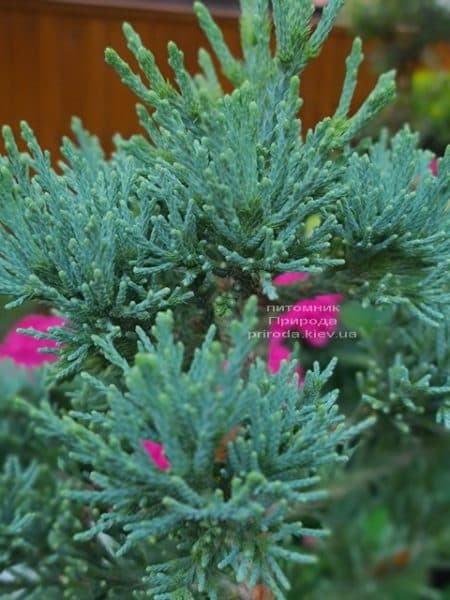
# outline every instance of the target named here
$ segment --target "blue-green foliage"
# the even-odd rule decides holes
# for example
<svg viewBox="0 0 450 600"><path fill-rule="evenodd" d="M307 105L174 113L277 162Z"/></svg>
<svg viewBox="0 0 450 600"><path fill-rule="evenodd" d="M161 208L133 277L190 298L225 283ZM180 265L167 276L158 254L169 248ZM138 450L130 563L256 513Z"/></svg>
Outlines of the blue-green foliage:
<svg viewBox="0 0 450 600"><path fill-rule="evenodd" d="M59 600L63 597L72 600L98 600L107 589L108 598L123 599L131 588L136 590L136 598L144 597L145 583L139 584L149 560L149 551L145 548L136 548L125 558L118 558L113 555L114 540L108 536L98 537L90 542L74 542L74 535L83 531L91 522L85 508L68 501L65 495L68 487L77 488L84 485L78 465L68 459L64 448L37 432L36 423L30 416L30 409L45 399L51 400L53 407L63 409L64 399L61 389L48 391L44 386L45 369L23 369L14 367L10 361L1 361L0 366L0 597L5 600Z"/></svg>
<svg viewBox="0 0 450 600"><path fill-rule="evenodd" d="M134 552L130 559L118 559L113 554L114 541L107 536L99 537L90 543L74 542L74 536L86 527L87 515L85 510L68 502L64 497L64 487L67 483L68 473L60 473L34 461L24 468L16 456L10 455L4 463L0 477L0 597L5 600L59 600L63 598L73 600L98 600L107 589L108 598L120 600L133 588L136 599L145 597L143 584L138 583L144 572L147 556L141 551Z"/></svg>
<svg viewBox="0 0 450 600"><path fill-rule="evenodd" d="M357 379L363 402L367 402L376 412L388 416L402 430L408 432L411 426L426 426L430 416L445 427L450 429L450 341L448 316L442 326L437 328L410 318L405 319L400 317L390 323L390 327L383 326L362 341L362 347L367 351L370 358L367 372L358 374ZM444 313L448 315L448 308Z"/></svg>
<svg viewBox="0 0 450 600"><path fill-rule="evenodd" d="M0 446L6 458L0 485L0 591L4 598L94 600L152 597L159 600L245 598L261 583L281 600L313 555L300 545L301 536L325 537L327 518L322 518L327 486L357 442L363 440L364 458L377 474L371 451L379 433L391 451L397 440L383 418L385 414L404 429L431 428L446 436L439 423L449 423L448 339L449 243L443 231L448 228L449 154L440 161L437 179L428 174L429 154L415 149L415 137L405 130L388 143L383 139L361 154L351 150L352 139L394 96L393 72L384 75L355 115L349 115L362 56L360 40L354 42L337 111L306 133L301 130L300 74L310 58L317 55L343 2L331 0L315 30L311 28L312 3L308 0L242 0L241 34L243 59L234 58L206 7L196 3L195 10L223 72L235 89L224 93L211 55L204 49L198 54L202 73L194 77L184 69L182 52L172 42L167 50L177 86L163 79L152 54L129 25L124 26L125 37L149 86L110 48L105 58L144 104L137 111L146 135L118 141L117 151L107 160L97 141L74 120L75 143L64 139L63 160L57 171L25 123L21 132L29 151L20 153L10 128L3 129L7 155L0 158L0 293L12 297L11 307L31 298L46 303L68 319L65 326L44 335L61 343L52 371L64 384L40 371L8 380L11 364L0 366ZM355 342L349 357L365 368L358 381L363 403L349 371L343 383L354 392L355 414L365 413L364 419L344 419L337 408L337 391L330 391L336 360L321 369L316 362L299 390L294 362L288 362L273 376L259 357L267 351L250 334L257 326L255 292L262 301L277 299L272 277L291 270L313 274L297 288L311 296L316 289L339 292L370 305L392 304L392 323L383 323L370 339ZM171 468L159 471L141 446L144 439L162 444ZM369 411L382 416L371 438L362 434L373 421ZM356 526L348 544L358 545L357 558L362 544ZM334 489L332 506L343 492ZM347 487L359 486L357 474Z"/></svg>
<svg viewBox="0 0 450 600"><path fill-rule="evenodd" d="M20 154L10 128L3 129L7 154L0 162L1 219L0 292L15 298L11 306L32 298L51 304L70 319L67 327L51 334L63 347L58 372L60 378L77 372L97 353L92 335L115 337L132 357L135 350L135 325L152 320L156 311L188 301L201 284L214 287L214 276L231 277L243 288L244 297L261 286L273 296L275 291L267 283L273 274L293 270L320 272L326 267L342 264L342 258L331 251L331 241L337 230L335 202L344 192L342 163L334 158L365 123L394 96L393 73L384 76L355 116L347 117L361 59L360 41L356 41L347 63L347 76L336 114L322 121L302 139L298 113L300 106L298 72L320 49L342 2L330 2L318 27L311 33L309 22L312 9L310 2L273 3L277 51L272 55L270 48L271 25L268 1L244 2L241 26L244 61L233 58L206 8L198 3L195 9L225 74L237 87L230 95L221 92L210 55L203 49L198 57L204 75L193 79L183 67L183 54L173 43L169 44L169 62L174 72L177 88L164 79L152 56L129 25L124 27L129 46L152 87L148 87L112 49L105 54L125 82L154 112L139 106L139 118L150 140L138 137L123 143L110 161L105 160L96 140L84 133L79 122L75 122L76 145L65 139L60 174L52 168L48 153L42 151L30 128L22 123L22 135L30 152ZM321 214L321 222L311 233L305 227L308 216Z"/></svg>
<svg viewBox="0 0 450 600"><path fill-rule="evenodd" d="M16 563L16 554L20 552L35 553L34 538L29 539L29 533L34 531L33 527L39 518L36 509L39 505L36 497L33 493L33 485L40 474L37 465L31 465L26 469L22 469L16 457L10 455L5 462L2 477L2 491L0 511L1 532L0 561L0 571Z"/></svg>
<svg viewBox="0 0 450 600"><path fill-rule="evenodd" d="M305 24L312 8L312 3L282 8L274 2L275 28L280 46L273 57L270 52L270 25L267 2L244 2L241 25L244 62L232 57L206 8L197 3L197 13L225 74L237 87L233 94L213 95L204 91L216 86L217 79L209 62L206 79L192 80L183 67L182 54L173 44L169 45L169 61L174 71L179 91L167 84L156 69L153 57L142 45L140 38L128 24L124 28L129 47L151 84L151 90L113 50L107 49L106 58L116 69L124 82L154 111L152 115L141 105L137 113L153 144L138 136L121 146L150 168L146 171L151 195L168 208L158 217L141 269L151 274L165 268L188 267L193 275L200 270L212 271L218 275L245 277L247 273L258 280L266 274L289 270L320 271L324 266L341 263L340 259L329 256L329 242L336 225L333 211L326 211L343 190L339 182L341 171L339 163L330 159L333 151L344 146L367 120L393 97L392 74L385 76L357 114L349 119L347 115L356 80L357 66L362 59L359 40L354 45L340 104L335 116L324 120L302 140L300 135L298 62L317 53L340 2L331 2L322 22L311 36ZM309 237L304 230L307 217L318 212L324 215L322 222ZM286 36L304 39L305 44L290 50L288 58L284 49ZM286 8L296 13L296 19L288 19ZM204 49L201 54L202 64L207 55Z"/></svg>
<svg viewBox="0 0 450 600"><path fill-rule="evenodd" d="M27 415L15 405L15 399L19 396L24 396L36 405L48 396L44 383L45 373L43 369L36 370L31 374L28 369L17 367L10 360L1 360L0 365L0 460L4 460L8 455L19 454L22 459L31 460L36 447L34 424L29 421Z"/></svg>
<svg viewBox="0 0 450 600"><path fill-rule="evenodd" d="M58 175L51 166L49 154L42 152L29 127L23 123L22 132L31 153L20 154L9 129L4 129L8 159L1 158L1 221L6 229L0 228L1 247L0 268L1 292L17 299L11 306L31 298L48 302L70 318L70 323L63 329L57 330L50 336L65 345L64 362L60 363L61 375L79 368L93 346L92 335L97 333L115 335L126 330L128 324L148 321L155 309L176 304L190 295L176 287L172 289L156 284L154 277L135 274L134 267L139 251L139 240L144 238L153 201L149 201L146 208L137 205L143 191L139 183L139 176L134 159L119 155L109 162L104 160L94 139L90 139L75 120L74 130L78 138L79 148L66 139L63 149L68 163L63 165L63 175Z"/></svg>
<svg viewBox="0 0 450 600"><path fill-rule="evenodd" d="M122 530L120 556L146 539L163 544L172 541L179 551L165 562L151 566L145 580L155 598L197 597L195 593L207 593L209 598L220 598L223 580L254 585L263 580L279 599L289 584L283 572L284 562L309 563L315 558L298 550L289 540L302 535L323 535L323 531L303 527L299 518L308 504L324 497L325 492L317 489L320 471L325 464L346 461L346 454L336 452L372 423L370 419L353 426L346 425L336 406L337 391L324 392L323 388L332 373L333 362L321 373L317 364L308 375L300 392L293 374L294 364L287 364L274 376L267 373L266 366L259 360L246 367L248 357L255 344L247 334L255 324L256 301L247 304L242 322L232 326L232 347L226 355L214 340L214 328L210 329L201 348L197 349L188 370L183 372L183 344L174 341L172 313L160 313L153 328L154 344L139 330L141 348L132 367L125 367L126 391L89 378L94 390L103 390L108 402L107 412L73 412L61 419L46 402L41 409L30 409L31 416L37 420L43 434L56 438L71 450L71 458L86 465L95 490L71 491L70 498L98 507L109 506L108 512L101 510L96 523L78 539L90 539L113 528ZM166 473L157 469L139 445L145 438L163 444L171 468ZM229 432L235 432L221 455L218 450Z"/></svg>
<svg viewBox="0 0 450 600"><path fill-rule="evenodd" d="M443 320L442 309L450 303L450 240L448 234L450 215L448 204L450 196L450 151L439 162L439 177L432 176L429 166L432 156L429 152L417 149L418 137L406 128L392 139L388 148L387 135L371 147L368 153L361 156L354 153L348 160L347 190L344 198L338 200L339 215L345 251L346 267L352 279L350 293L356 293L355 288L369 301L377 303L392 303L405 305L412 313L432 324Z"/></svg>

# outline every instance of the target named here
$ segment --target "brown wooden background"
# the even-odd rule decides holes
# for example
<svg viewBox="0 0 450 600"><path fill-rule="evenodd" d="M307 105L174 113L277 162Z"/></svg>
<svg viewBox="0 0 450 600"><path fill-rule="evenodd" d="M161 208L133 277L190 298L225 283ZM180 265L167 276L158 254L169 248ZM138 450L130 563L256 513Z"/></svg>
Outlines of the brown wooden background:
<svg viewBox="0 0 450 600"><path fill-rule="evenodd" d="M150 0L0 0L0 124L8 123L17 130L20 119L26 119L35 131L42 146L57 155L61 137L69 132L70 116L80 116L88 129L99 136L107 149L111 147L110 141L115 132L128 136L140 130L134 110L136 99L121 83L113 70L103 62L104 47L112 46L123 56L129 58L121 30L121 23L126 19L138 30L144 42L154 53L161 69L168 78L172 76L167 64L167 42L172 39L184 50L187 68L192 72L197 72L196 61L198 48L208 44L189 5L178 5L174 2L157 3ZM319 57L306 70L302 79L302 95L305 101L302 113L304 127L310 127L323 117L332 113L336 107L345 71L345 59L350 49L352 36L344 29L336 27ZM236 9L218 8L213 10L232 50L240 54ZM360 103L373 86L375 79L367 62L363 65L361 78L356 95L356 104Z"/></svg>

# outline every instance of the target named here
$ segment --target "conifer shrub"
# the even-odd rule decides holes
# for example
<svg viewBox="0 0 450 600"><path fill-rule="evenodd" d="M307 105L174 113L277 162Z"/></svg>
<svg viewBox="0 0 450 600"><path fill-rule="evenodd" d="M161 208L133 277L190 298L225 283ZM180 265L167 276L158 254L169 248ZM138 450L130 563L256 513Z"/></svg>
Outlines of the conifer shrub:
<svg viewBox="0 0 450 600"><path fill-rule="evenodd" d="M362 105L349 113L363 52L357 38L346 62L346 75L336 112L308 131L301 131L301 71L321 50L343 2L330 0L315 28L310 24L314 6L307 0L241 0L242 60L233 56L205 5L195 3L195 11L212 48L199 50L200 75L192 76L184 68L182 51L171 42L167 51L175 82L167 81L132 26L123 25L129 48L140 68L138 74L111 48L105 58L141 101L136 110L144 132L127 140L117 137L114 155L106 158L98 141L74 118L73 138L62 141L63 161L56 167L25 122L20 129L28 151L21 152L11 128L3 127L6 154L0 157L0 293L8 297L10 309L32 300L53 309L54 317L27 317L0 345L0 597L13 600L202 599L444 598L433 577L450 562L448 445L450 424L449 265L450 150L438 161L436 176L430 169L431 153L417 148L417 136L407 126L391 139L385 134L356 147L354 137L395 97L394 72L385 73ZM221 88L217 66L234 87L229 94Z"/></svg>

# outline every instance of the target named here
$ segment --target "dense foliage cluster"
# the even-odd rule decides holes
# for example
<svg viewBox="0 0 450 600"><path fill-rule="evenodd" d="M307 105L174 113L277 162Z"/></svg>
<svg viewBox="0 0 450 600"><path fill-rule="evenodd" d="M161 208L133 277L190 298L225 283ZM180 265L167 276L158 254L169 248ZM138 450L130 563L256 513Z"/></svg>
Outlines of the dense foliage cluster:
<svg viewBox="0 0 450 600"><path fill-rule="evenodd" d="M21 152L10 128L3 128L6 154L0 157L0 293L8 297L10 309L30 300L52 308L58 316L34 326L34 335L50 353L19 364L17 358L37 348L17 348L21 333L6 338L0 349L0 594L3 598L94 600L150 597L158 600L274 598L438 598L429 577L434 566L450 562L450 529L443 510L450 499L445 463L450 427L449 244L450 151L438 161L438 175L428 169L432 154L417 148L417 137L407 127L390 140L387 135L356 148L351 141L395 96L394 72L386 73L360 108L350 110L362 56L360 39L354 40L336 113L304 133L301 128L300 76L307 63L319 53L343 2L332 0L313 29L311 0L241 0L242 60L233 56L207 9L198 2L194 8L215 54L199 50L200 75L193 77L184 68L182 51L172 42L167 50L176 83L168 82L130 24L123 30L142 75L109 48L105 58L143 102L137 109L145 134L118 140L114 156L106 158L97 140L74 119L75 141L63 140L63 162L56 168L25 122L20 130L28 152ZM215 64L235 88L225 94Z"/></svg>

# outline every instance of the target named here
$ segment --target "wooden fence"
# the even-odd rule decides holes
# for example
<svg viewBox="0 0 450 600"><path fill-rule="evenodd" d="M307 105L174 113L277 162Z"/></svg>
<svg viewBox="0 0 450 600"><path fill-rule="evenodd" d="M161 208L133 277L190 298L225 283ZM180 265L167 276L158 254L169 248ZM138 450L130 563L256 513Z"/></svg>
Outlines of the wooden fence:
<svg viewBox="0 0 450 600"><path fill-rule="evenodd" d="M111 137L118 131L126 137L140 130L134 108L137 99L121 83L114 71L103 62L104 47L110 46L129 58L121 30L121 23L126 19L138 30L144 42L153 52L165 76L172 77L167 61L167 42L172 39L184 50L187 69L195 73L198 47L208 45L189 4L177 4L170 0L159 4L150 0L0 0L0 124L8 123L17 130L19 121L24 118L35 131L42 145L57 156L61 137L69 133L69 122L72 115L81 117L87 128L98 135L106 148L111 149ZM345 71L345 59L350 49L352 36L343 27L335 27L320 56L303 73L301 89L305 102L301 114L305 129L335 110ZM218 8L213 11L233 52L240 53L236 8ZM363 66L354 104L359 104L373 86L375 78L367 62Z"/></svg>

